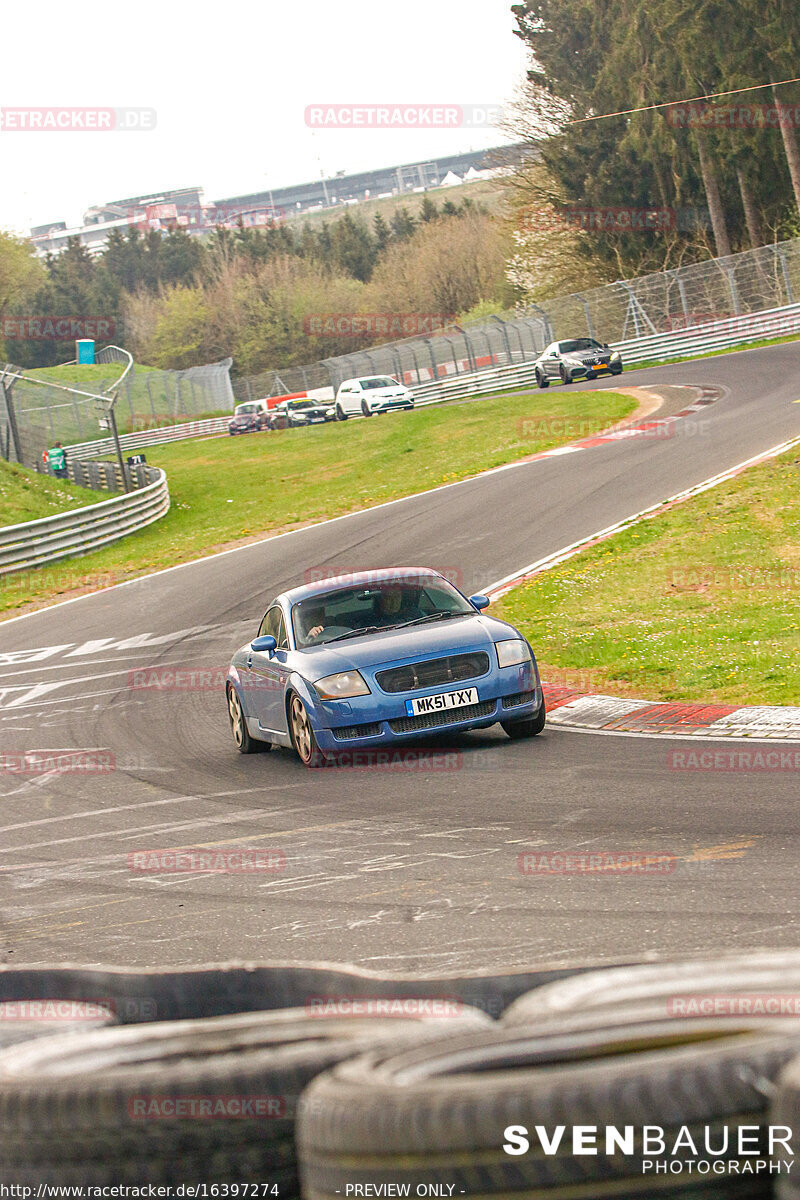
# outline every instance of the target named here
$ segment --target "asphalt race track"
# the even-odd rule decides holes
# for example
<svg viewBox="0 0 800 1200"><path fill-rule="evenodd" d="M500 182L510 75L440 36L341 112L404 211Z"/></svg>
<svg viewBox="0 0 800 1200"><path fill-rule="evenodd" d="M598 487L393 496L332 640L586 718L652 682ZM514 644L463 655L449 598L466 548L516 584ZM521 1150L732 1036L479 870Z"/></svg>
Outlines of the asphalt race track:
<svg viewBox="0 0 800 1200"><path fill-rule="evenodd" d="M403 563L459 570L469 592L800 433L800 343L624 374L624 385L698 385L719 389L719 399L664 439L628 439L522 465L254 545L0 625L0 715L3 751L76 749L106 752L115 769L96 774L8 775L0 777L0 961L7 963L183 964L234 959L328 959L380 969L438 971L800 943L798 774L676 771L668 758L680 740L548 730L533 742L510 742L498 728L438 744L451 753L397 770L342 767L308 772L288 750L243 758L234 751L221 690L157 691L137 687L134 671L146 667L225 668L232 650L254 633L268 599L315 567L343 571ZM245 874L148 874L128 867L134 851L200 845L272 848L285 853L285 870ZM676 854L675 869L662 875L530 875L518 872L518 855L535 848Z"/></svg>

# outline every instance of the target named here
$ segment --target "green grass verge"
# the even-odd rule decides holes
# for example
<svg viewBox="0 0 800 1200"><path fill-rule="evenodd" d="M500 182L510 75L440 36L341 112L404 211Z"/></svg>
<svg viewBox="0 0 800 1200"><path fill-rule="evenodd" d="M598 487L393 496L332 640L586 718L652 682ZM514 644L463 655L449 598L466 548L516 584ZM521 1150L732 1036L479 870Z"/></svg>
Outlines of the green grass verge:
<svg viewBox="0 0 800 1200"><path fill-rule="evenodd" d="M509 593L491 611L523 628L541 660L545 680L586 691L633 695L665 701L792 705L800 704L800 460L796 449L653 518L645 520Z"/></svg>
<svg viewBox="0 0 800 1200"><path fill-rule="evenodd" d="M75 485L67 481L40 474L0 459L0 525L12 525L50 516L69 509L78 508L108 498L108 494L102 494Z"/></svg>
<svg viewBox="0 0 800 1200"><path fill-rule="evenodd" d="M231 542L332 517L451 482L594 432L630 415L637 405L633 398L610 391L588 392L569 391L495 397L475 404L433 406L405 413L296 430L170 444L147 449L148 462L166 469L173 504L168 515L147 529L101 551L64 565L16 574L4 582L0 610L7 611L28 602L50 599L75 588L94 587L195 558ZM502 533L502 514L498 514L498 534Z"/></svg>

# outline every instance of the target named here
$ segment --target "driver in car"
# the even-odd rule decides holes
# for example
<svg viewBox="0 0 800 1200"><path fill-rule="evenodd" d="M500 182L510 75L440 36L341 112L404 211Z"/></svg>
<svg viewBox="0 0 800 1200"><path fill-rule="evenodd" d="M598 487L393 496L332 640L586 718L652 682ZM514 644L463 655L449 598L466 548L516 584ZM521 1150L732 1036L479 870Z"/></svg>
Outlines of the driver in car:
<svg viewBox="0 0 800 1200"><path fill-rule="evenodd" d="M418 607L413 601L414 594L413 590L396 587L380 588L375 604L373 621L377 626L387 627L398 624L406 620L411 620L420 615ZM316 610L308 618L309 623L314 622L307 634L308 639L316 637L326 629L323 610Z"/></svg>

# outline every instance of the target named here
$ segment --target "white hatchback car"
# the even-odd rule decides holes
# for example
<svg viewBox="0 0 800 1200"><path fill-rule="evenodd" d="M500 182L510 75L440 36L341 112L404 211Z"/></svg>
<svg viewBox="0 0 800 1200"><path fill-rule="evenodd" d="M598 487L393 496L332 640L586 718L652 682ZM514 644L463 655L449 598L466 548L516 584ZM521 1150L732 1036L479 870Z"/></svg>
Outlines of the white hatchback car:
<svg viewBox="0 0 800 1200"><path fill-rule="evenodd" d="M344 380L337 391L335 409L337 419L344 420L353 415L362 415L366 417L396 409L414 409L413 393L391 376L371 376Z"/></svg>

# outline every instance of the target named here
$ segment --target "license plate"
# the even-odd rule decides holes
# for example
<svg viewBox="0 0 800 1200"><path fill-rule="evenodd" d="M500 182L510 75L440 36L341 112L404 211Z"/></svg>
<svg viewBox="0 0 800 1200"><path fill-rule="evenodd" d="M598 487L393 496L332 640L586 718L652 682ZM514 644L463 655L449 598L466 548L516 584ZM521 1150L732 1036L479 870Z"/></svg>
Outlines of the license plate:
<svg viewBox="0 0 800 1200"><path fill-rule="evenodd" d="M424 715L429 713L469 706L478 703L478 689L473 687L459 690L441 693L435 695L406 700L406 712L408 716Z"/></svg>

